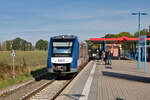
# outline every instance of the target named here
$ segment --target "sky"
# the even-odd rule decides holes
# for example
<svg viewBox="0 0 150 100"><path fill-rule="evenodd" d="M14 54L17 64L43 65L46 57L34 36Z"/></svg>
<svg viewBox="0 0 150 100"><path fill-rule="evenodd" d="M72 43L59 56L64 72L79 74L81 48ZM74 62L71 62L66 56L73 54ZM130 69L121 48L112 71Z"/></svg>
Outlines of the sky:
<svg viewBox="0 0 150 100"><path fill-rule="evenodd" d="M40 39L49 40L53 36L63 34L68 35L72 34L78 36L81 41L87 40L90 38L101 37L108 33L116 34L122 32L129 32L132 34L138 30L138 16L131 15L132 12L137 12L139 11L149 13L145 16L141 16L141 29L147 28L150 24L150 10L149 3L150 5L150 0L0 0L0 41L11 40L17 37L22 38L34 44Z"/></svg>

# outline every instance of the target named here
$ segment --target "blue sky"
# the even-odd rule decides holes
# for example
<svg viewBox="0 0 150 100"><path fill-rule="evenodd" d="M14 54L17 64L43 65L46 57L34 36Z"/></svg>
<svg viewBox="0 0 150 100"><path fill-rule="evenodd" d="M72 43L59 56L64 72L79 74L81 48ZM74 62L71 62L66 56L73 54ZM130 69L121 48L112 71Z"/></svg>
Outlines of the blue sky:
<svg viewBox="0 0 150 100"><path fill-rule="evenodd" d="M150 10L149 3L150 5L150 0L0 0L0 41L9 40L13 39L16 37L20 37L25 39L33 43L34 45L37 40L42 39L49 40L50 37L55 35L64 34L72 34L77 35L80 39L81 40L86 40L90 38L91 37L99 37L103 36L107 33L118 33L124 31L130 32L133 34L136 30L137 32L137 24L138 17L136 16L132 16L131 13L139 11L146 12L149 14L146 16L142 16L141 19L141 24L142 24L141 28L147 28L150 24Z"/></svg>

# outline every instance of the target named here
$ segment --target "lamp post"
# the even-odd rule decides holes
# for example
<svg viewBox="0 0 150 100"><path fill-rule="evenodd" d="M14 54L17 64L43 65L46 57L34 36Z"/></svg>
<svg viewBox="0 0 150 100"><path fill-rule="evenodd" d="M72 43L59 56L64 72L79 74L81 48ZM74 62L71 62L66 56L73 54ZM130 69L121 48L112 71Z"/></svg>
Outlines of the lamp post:
<svg viewBox="0 0 150 100"><path fill-rule="evenodd" d="M141 54L140 41L140 19L141 15L147 15L147 13L143 13L139 11L138 13L132 13L132 15L138 15L138 69L141 69Z"/></svg>

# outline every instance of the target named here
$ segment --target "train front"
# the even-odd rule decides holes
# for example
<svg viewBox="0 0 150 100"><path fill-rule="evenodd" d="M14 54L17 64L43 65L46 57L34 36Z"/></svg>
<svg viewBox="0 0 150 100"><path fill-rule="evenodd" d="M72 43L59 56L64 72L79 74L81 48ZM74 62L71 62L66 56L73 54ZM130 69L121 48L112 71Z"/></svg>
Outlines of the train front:
<svg viewBox="0 0 150 100"><path fill-rule="evenodd" d="M78 55L78 51L79 45L77 37L73 36L67 36L61 35L63 36L56 36L51 38L50 41L48 56L48 71L54 73L64 73L77 72L77 65Z"/></svg>

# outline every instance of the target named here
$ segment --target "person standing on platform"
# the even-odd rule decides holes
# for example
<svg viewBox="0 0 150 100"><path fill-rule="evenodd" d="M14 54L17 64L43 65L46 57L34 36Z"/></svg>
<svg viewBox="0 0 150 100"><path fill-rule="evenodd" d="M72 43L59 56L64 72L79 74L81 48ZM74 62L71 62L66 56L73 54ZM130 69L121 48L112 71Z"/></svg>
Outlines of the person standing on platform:
<svg viewBox="0 0 150 100"><path fill-rule="evenodd" d="M108 50L108 64L111 65L112 64L111 59L111 57L112 55L110 50Z"/></svg>
<svg viewBox="0 0 150 100"><path fill-rule="evenodd" d="M104 50L102 51L101 60L103 62L105 62L105 51Z"/></svg>
<svg viewBox="0 0 150 100"><path fill-rule="evenodd" d="M105 65L111 65L111 54L110 50L106 50L105 55Z"/></svg>
<svg viewBox="0 0 150 100"><path fill-rule="evenodd" d="M108 50L106 50L105 53L105 59L104 57L105 65L109 64L108 63Z"/></svg>

